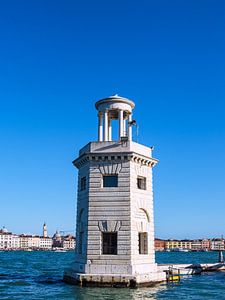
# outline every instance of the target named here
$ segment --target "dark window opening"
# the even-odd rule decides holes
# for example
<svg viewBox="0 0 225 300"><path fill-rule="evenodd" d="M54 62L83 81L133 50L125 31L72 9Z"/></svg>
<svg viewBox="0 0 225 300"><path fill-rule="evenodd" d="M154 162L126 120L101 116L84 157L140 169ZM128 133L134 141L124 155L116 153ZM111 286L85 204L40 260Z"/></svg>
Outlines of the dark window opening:
<svg viewBox="0 0 225 300"><path fill-rule="evenodd" d="M143 232L139 233L139 254L148 254L148 236L146 232Z"/></svg>
<svg viewBox="0 0 225 300"><path fill-rule="evenodd" d="M81 191L85 190L86 188L86 177L82 177L81 180Z"/></svg>
<svg viewBox="0 0 225 300"><path fill-rule="evenodd" d="M138 177L137 180L137 185L138 189L146 190L146 178L144 177Z"/></svg>
<svg viewBox="0 0 225 300"><path fill-rule="evenodd" d="M103 187L118 187L118 176L116 175L107 175L103 176Z"/></svg>
<svg viewBox="0 0 225 300"><path fill-rule="evenodd" d="M115 255L117 255L117 232L110 233L108 232L103 232L102 235L102 254Z"/></svg>

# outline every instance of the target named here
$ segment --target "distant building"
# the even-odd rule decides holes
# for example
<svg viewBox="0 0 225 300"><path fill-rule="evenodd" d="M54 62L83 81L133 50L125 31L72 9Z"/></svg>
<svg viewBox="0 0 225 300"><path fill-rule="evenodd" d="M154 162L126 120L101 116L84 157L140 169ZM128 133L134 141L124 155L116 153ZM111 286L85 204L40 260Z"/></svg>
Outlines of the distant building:
<svg viewBox="0 0 225 300"><path fill-rule="evenodd" d="M223 243L223 242L218 241L218 239L214 239L212 243L211 243L209 239L202 239L190 240L186 239L182 240L175 240L171 239L167 240L156 239L155 242L155 249L161 251L163 250L163 241L165 244L165 249L173 250L180 249L185 249L193 251L206 251L211 249L211 244L214 249L218 248L219 243L221 248Z"/></svg>
<svg viewBox="0 0 225 300"><path fill-rule="evenodd" d="M31 246L33 250L39 249L40 245L40 236L33 235L32 238L32 246Z"/></svg>
<svg viewBox="0 0 225 300"><path fill-rule="evenodd" d="M19 249L20 245L20 240L19 235L13 234L12 235L12 250L16 250Z"/></svg>
<svg viewBox="0 0 225 300"><path fill-rule="evenodd" d="M71 250L75 249L75 237L71 235L66 235L68 236L64 236L62 239L62 248L66 250Z"/></svg>
<svg viewBox="0 0 225 300"><path fill-rule="evenodd" d="M206 250L209 251L210 249L210 240L208 239L202 239L201 242L202 246L202 250Z"/></svg>
<svg viewBox="0 0 225 300"><path fill-rule="evenodd" d="M42 237L44 236L40 237L40 240L39 249L46 250L51 250L52 248L53 242L52 238L48 237Z"/></svg>
<svg viewBox="0 0 225 300"><path fill-rule="evenodd" d="M0 249L3 250L14 250L19 248L20 246L20 241L18 235L13 234L6 229L4 226L0 231Z"/></svg>
<svg viewBox="0 0 225 300"><path fill-rule="evenodd" d="M68 250L75 249L75 237L71 235L61 236L57 230L53 237L47 237L47 227L45 222L43 225L43 236L34 235L28 234L23 234L17 235L10 232L4 227L0 230L0 250L37 250L52 250L53 247L64 248L62 249Z"/></svg>
<svg viewBox="0 0 225 300"><path fill-rule="evenodd" d="M53 236L53 247L57 248L62 247L62 238L59 232L58 233L58 229L55 234Z"/></svg>
<svg viewBox="0 0 225 300"><path fill-rule="evenodd" d="M173 249L178 248L178 244L179 242L180 241L176 240L168 239L170 240L166 240L165 243L165 248L168 249L172 250Z"/></svg>
<svg viewBox="0 0 225 300"><path fill-rule="evenodd" d="M211 251L212 250L214 251L215 250L219 251L217 250L225 250L224 245L224 239L222 238L213 238L215 239L211 239L210 244Z"/></svg>
<svg viewBox="0 0 225 300"><path fill-rule="evenodd" d="M198 239L197 240L193 240L192 243L191 250L194 251L201 251L202 249L202 241Z"/></svg>
<svg viewBox="0 0 225 300"><path fill-rule="evenodd" d="M165 240L159 239L155 239L154 243L155 245L155 250L158 251L164 251L165 249L165 244L166 246Z"/></svg>
<svg viewBox="0 0 225 300"><path fill-rule="evenodd" d="M33 239L32 235L21 234L19 237L20 239L20 249L23 250L32 249L32 237Z"/></svg>
<svg viewBox="0 0 225 300"><path fill-rule="evenodd" d="M166 240L165 243L165 248L168 249L172 250L175 249L186 249L191 250L192 244L193 243L189 240Z"/></svg>
<svg viewBox="0 0 225 300"><path fill-rule="evenodd" d="M192 245L192 241L190 240L184 239L186 240L180 240L179 243L179 248L191 250Z"/></svg>
<svg viewBox="0 0 225 300"><path fill-rule="evenodd" d="M33 249L34 250L38 249L49 250L52 248L52 238L48 237L29 235L22 234L19 236L20 240L20 249L23 250Z"/></svg>

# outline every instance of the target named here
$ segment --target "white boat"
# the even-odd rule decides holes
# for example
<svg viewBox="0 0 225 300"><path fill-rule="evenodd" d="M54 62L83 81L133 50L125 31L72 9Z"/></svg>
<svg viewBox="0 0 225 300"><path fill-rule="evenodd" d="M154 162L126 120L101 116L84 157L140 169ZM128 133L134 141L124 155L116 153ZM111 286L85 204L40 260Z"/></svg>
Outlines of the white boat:
<svg viewBox="0 0 225 300"><path fill-rule="evenodd" d="M176 275L181 276L190 275L194 275L201 274L201 273L203 270L204 269L200 266L202 265L163 265L159 266L160 269L170 275Z"/></svg>
<svg viewBox="0 0 225 300"><path fill-rule="evenodd" d="M174 248L173 251L176 252L189 252L189 249L183 248Z"/></svg>
<svg viewBox="0 0 225 300"><path fill-rule="evenodd" d="M188 275L194 275L201 274L202 270L202 268L179 268L179 273L181 276Z"/></svg>
<svg viewBox="0 0 225 300"><path fill-rule="evenodd" d="M57 249L52 251L56 252L68 252L66 250L62 249Z"/></svg>
<svg viewBox="0 0 225 300"><path fill-rule="evenodd" d="M179 248L179 252L189 252L189 249L181 248Z"/></svg>

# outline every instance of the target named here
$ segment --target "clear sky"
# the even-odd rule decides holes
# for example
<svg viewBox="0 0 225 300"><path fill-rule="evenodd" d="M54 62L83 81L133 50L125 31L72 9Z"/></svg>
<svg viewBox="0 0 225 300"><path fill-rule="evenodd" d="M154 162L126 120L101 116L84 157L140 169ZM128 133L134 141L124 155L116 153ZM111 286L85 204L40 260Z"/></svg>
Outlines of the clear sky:
<svg viewBox="0 0 225 300"><path fill-rule="evenodd" d="M97 139L97 117L94 105L96 100L117 93L136 102L135 117L139 124L139 142L150 146L155 145L154 155L160 161L154 170L154 191L156 236L164 238L188 238L218 236L225 233L225 12L225 1L202 0L176 1L130 0L34 1L1 1L0 8L0 190L0 226L4 225L13 232L41 233L42 223L46 222L51 234L56 230L70 230L75 228L76 188L77 172L72 163L82 146Z"/></svg>

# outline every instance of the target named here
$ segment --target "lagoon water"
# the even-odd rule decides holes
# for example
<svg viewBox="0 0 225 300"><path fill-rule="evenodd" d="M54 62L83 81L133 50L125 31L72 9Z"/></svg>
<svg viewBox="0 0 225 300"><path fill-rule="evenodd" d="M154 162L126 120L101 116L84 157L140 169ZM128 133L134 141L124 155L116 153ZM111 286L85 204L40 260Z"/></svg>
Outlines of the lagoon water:
<svg viewBox="0 0 225 300"><path fill-rule="evenodd" d="M225 273L211 273L198 276L191 276L183 278L180 283L173 284L169 285L163 284L153 288L128 289L120 288L84 288L68 285L62 282L63 270L72 264L74 255L72 252L63 253L45 252L0 252L0 299L21 300L52 299L56 300L61 299L63 300L86 299L112 300L117 299L127 300L134 299L193 299L225 299ZM158 263L210 263L217 262L218 253L212 252L185 253L177 252L171 253L157 253L156 258Z"/></svg>

